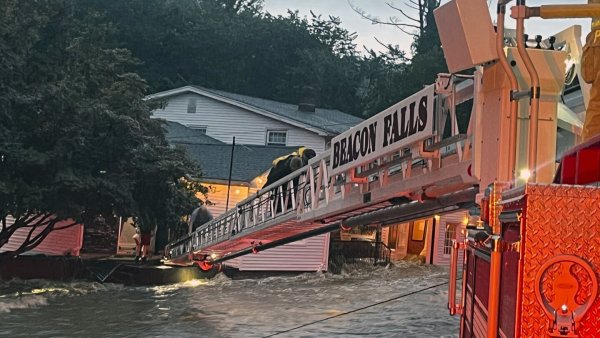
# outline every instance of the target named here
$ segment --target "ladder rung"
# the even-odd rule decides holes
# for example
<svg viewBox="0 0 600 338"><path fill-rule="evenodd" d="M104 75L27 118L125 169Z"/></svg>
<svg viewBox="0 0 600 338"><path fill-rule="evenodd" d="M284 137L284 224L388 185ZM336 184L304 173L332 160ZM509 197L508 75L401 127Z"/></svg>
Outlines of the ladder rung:
<svg viewBox="0 0 600 338"><path fill-rule="evenodd" d="M393 166L399 164L408 160L412 158L412 154L411 153L407 153L391 161L367 170L356 175L355 177L360 178L368 177L369 176L378 172L382 170L382 168Z"/></svg>
<svg viewBox="0 0 600 338"><path fill-rule="evenodd" d="M441 141L424 147L424 150L428 152L432 152L438 150L442 148L459 142L467 139L469 135L463 134L458 134L442 140Z"/></svg>

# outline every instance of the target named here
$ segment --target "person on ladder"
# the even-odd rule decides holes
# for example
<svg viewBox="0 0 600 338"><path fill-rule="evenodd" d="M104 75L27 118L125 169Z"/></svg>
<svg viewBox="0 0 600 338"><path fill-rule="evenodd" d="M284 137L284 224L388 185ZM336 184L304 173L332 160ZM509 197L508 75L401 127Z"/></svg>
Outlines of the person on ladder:
<svg viewBox="0 0 600 338"><path fill-rule="evenodd" d="M316 155L315 151L311 149L303 147L300 147L298 150L290 154L279 157L273 161L273 165L269 172L266 182L263 187L266 187L272 184L286 176L308 164L308 161ZM294 185L294 193L298 192L297 191L299 179L297 177L293 179ZM277 191L275 188L272 193L272 199L277 195ZM277 204L277 212L281 211L281 205ZM284 197L286 192L285 186L283 191Z"/></svg>

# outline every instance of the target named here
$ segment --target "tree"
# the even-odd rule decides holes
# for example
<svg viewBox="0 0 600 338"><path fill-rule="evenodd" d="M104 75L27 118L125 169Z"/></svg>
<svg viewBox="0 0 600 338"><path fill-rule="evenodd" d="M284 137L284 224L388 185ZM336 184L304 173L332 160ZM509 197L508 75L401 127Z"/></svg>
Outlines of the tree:
<svg viewBox="0 0 600 338"><path fill-rule="evenodd" d="M96 11L105 11L115 30L110 39L116 44L130 50L135 57L142 61L134 69L148 81L152 93L189 84L292 103L298 103L302 95L301 89L307 85L319 87L320 101L323 106L338 108L350 113L361 114L360 100L356 96L356 88L359 58L356 54L354 40L356 36L342 27L339 18L312 15L308 18L303 18L293 11L284 16L275 16L260 10L261 1L195 0L166 1L162 0L135 0L112 2L90 0Z"/></svg>
<svg viewBox="0 0 600 338"><path fill-rule="evenodd" d="M440 4L439 0L409 0L402 6L397 6L390 2L385 3L399 15L381 19L368 13L349 1L350 6L362 17L376 24L393 26L414 38L409 56L397 46L377 41L386 49L382 52L378 53L372 50L367 50L369 55L362 64L363 72L367 81L363 81L364 107L368 114L373 114L409 96L422 89L424 85L432 84L436 79L437 74L447 72L446 65L433 12Z"/></svg>
<svg viewBox="0 0 600 338"><path fill-rule="evenodd" d="M115 214L126 217L135 217L143 228L181 225L180 216L199 203L194 194L205 192L204 187L181 179L186 174L200 175L199 171L179 150L171 148L166 142L160 121L150 119L151 105L143 99L147 87L143 79L131 71L137 63L128 50L112 46L108 38L114 31L101 12L92 10L83 3L73 0L20 1L3 0L0 12L0 50L5 56L0 61L0 114L3 122L0 126L0 247L4 245L18 229L27 229L28 236L19 249L8 254L17 254L33 249L52 231L60 229L55 225L68 219L61 229L88 221L99 215ZM14 217L14 224L7 221L9 216Z"/></svg>
<svg viewBox="0 0 600 338"><path fill-rule="evenodd" d="M367 12L356 5L352 1L348 0L350 7L363 18L368 20L375 24L394 26L404 33L411 36L416 37L420 36L426 27L431 24L431 20L433 17L433 10L441 5L439 0L409 0L405 2L403 7L398 6L391 2L386 2L387 6L400 15L398 16L390 16L386 19L382 19Z"/></svg>
<svg viewBox="0 0 600 338"><path fill-rule="evenodd" d="M406 63L405 53L397 49L391 49L384 53L378 53L372 50L367 51L369 54L362 60L360 69L362 82L360 84L358 94L361 99L361 105L363 108L366 116L370 116L383 110L406 97L407 88L406 74L410 65Z"/></svg>
<svg viewBox="0 0 600 338"><path fill-rule="evenodd" d="M230 12L234 13L238 13L248 12L254 14L259 13L262 9L263 0L197 0L200 5L207 2L211 2L221 7Z"/></svg>
<svg viewBox="0 0 600 338"><path fill-rule="evenodd" d="M309 35L305 38L315 46L307 44L311 48L301 48L294 51L295 62L285 65L286 75L278 80L277 95L273 98L287 102L298 102L308 96L320 107L331 108L336 108L349 113L360 115L362 112L360 98L355 94L360 80L359 65L361 59L356 50L355 40L356 34L348 31L342 27L340 19L334 16L322 17L311 12L310 18L301 18L298 13L289 11L287 19L279 16L279 20L285 20L295 27L305 30ZM311 93L307 94L306 88L311 88Z"/></svg>

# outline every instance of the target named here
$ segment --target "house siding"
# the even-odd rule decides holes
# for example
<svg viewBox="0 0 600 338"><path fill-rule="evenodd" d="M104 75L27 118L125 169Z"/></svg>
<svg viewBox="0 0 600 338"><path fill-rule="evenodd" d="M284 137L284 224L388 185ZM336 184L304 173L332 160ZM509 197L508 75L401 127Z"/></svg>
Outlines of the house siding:
<svg viewBox="0 0 600 338"><path fill-rule="evenodd" d="M328 138L311 131L217 100L193 93L187 93L169 97L165 108L154 111L153 117L179 123L188 127L206 127L206 135L226 143L231 143L234 135L237 144L258 145L266 145L267 130L282 131L287 131L286 146L298 147L303 146L313 149L318 153L323 153ZM227 265L247 271L324 271L328 269L329 243L329 233L268 250L255 255L247 255L227 262ZM227 185L205 182L209 188L208 199L213 205L206 205L215 218L225 212L227 193ZM253 181L250 188L242 186L232 186L230 191L229 208L233 207L239 202L262 187L263 178L262 182ZM189 99L195 99L195 113L188 113L188 103Z"/></svg>
<svg viewBox="0 0 600 338"><path fill-rule="evenodd" d="M325 148L325 138L307 130L273 119L255 113L220 101L196 94L189 93L170 97L164 109L159 109L154 111L153 117L175 122L188 126L206 126L206 135L230 144L234 135L238 144L266 145L266 130L287 130L287 146L305 146L313 149L320 154ZM188 113L188 99L196 99L196 113Z"/></svg>
<svg viewBox="0 0 600 338"><path fill-rule="evenodd" d="M388 245L389 241L389 227L386 226L381 229L381 241L387 245Z"/></svg>
<svg viewBox="0 0 600 338"><path fill-rule="evenodd" d="M466 210L458 212L442 215L436 225L436 239L434 242L434 250L435 254L433 258L433 265L448 266L450 265L450 255L444 254L444 246L447 223L457 224L459 225L456 230L456 238L459 242L464 240L464 236L462 233L464 226L463 222L467 214ZM462 264L462 250L459 253L459 264Z"/></svg>
<svg viewBox="0 0 600 338"><path fill-rule="evenodd" d="M244 271L305 271L309 272L320 271L327 271L328 267L329 247L330 234L323 234L288 244L263 251L256 254L250 254L228 261L225 265Z"/></svg>
<svg viewBox="0 0 600 338"><path fill-rule="evenodd" d="M211 183L203 183L209 190L207 197L211 204L206 206L214 217L216 217L222 214L226 211L227 199L227 185ZM229 204L229 209L233 208L239 202L247 198L249 189L248 187L236 185L232 185L230 189Z"/></svg>
<svg viewBox="0 0 600 338"><path fill-rule="evenodd" d="M29 252L32 254L41 254L62 256L63 255L79 256L80 251L83 243L83 225L79 224L65 229L52 231L38 246ZM28 228L20 228L13 234L7 244L0 248L0 252L11 251L17 250L27 237L30 229ZM11 217L7 217L7 225L12 225L15 220ZM68 221L56 223L56 228L68 224ZM43 230L39 229L33 232L33 237Z"/></svg>
<svg viewBox="0 0 600 338"><path fill-rule="evenodd" d="M227 261L226 265L244 271L325 271L328 269L329 245L329 234L325 234L267 250L255 255L251 254ZM226 195L227 189L226 185L206 183L209 187L211 191L208 195L208 199L215 205L206 206L215 217L219 215L225 211ZM229 204L230 208L257 191L258 187L231 186L230 199ZM239 190L239 194L235 194L235 190Z"/></svg>

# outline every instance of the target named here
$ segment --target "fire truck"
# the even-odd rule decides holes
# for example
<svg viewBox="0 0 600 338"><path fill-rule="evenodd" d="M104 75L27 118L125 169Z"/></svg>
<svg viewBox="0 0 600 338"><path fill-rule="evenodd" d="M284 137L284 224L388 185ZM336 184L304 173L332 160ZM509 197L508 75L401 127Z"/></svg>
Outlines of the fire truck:
<svg viewBox="0 0 600 338"><path fill-rule="evenodd" d="M454 242L452 254L448 306L451 315L460 315L460 337L600 337L600 299L597 294L600 268L600 135L600 95L600 51L600 4L564 5L527 6L525 0L519 0L509 9L510 0L499 0L494 26L486 0L452 0L435 10L435 16L449 73L439 75L435 83L334 138L330 149L310 160L308 165L252 195L227 212L168 245L165 251L165 263L173 265L197 265L203 270L212 270L222 262L320 234L366 224L388 225L393 223L462 210L469 211L464 241ZM524 34L525 21L534 18L549 19L572 18L592 18L592 31L582 49L581 27L572 27L547 38L536 36L531 39ZM568 110L561 101L565 84L579 82L587 111L585 120ZM504 29L507 14L516 21L516 30ZM460 127L461 109L469 112L465 129Z"/></svg>
<svg viewBox="0 0 600 338"><path fill-rule="evenodd" d="M518 1L509 14L516 20L515 42L507 44L504 23L508 1L500 1L497 10L497 25L495 31L485 15L485 3L470 1L454 1L436 10L436 16L443 42L460 46L444 48L449 68L457 71L494 59L481 68L482 101L481 124L486 135L474 138L487 149L477 154L483 165L490 164L479 176L481 189L474 220L467 228L466 241L453 244L449 297L450 315L460 314L460 337L600 337L600 302L598 298L598 281L600 258L600 187L600 140L592 126L598 97L593 87L588 101L587 118L581 135L586 141L562 154L557 163L557 121L560 122L558 98L564 89L565 77L569 72L578 73L582 90L586 92L585 82L593 83L600 69L594 67L594 41L600 33L594 23L582 56L577 52L579 40L564 34L544 40L537 36L532 47L524 33L524 20L532 18L598 17L598 4L527 7L525 1ZM462 281L460 301L456 302L458 256L460 250L464 251ZM565 63L574 67L563 72Z"/></svg>

